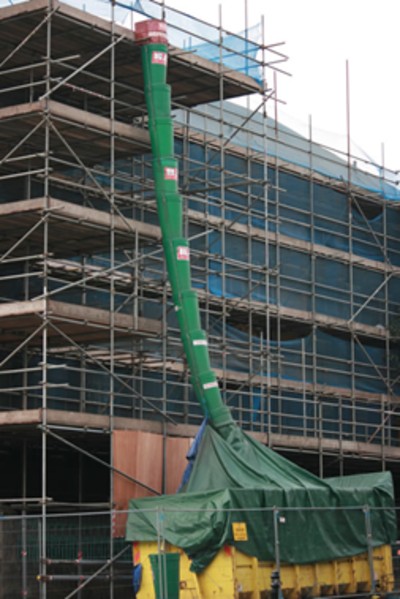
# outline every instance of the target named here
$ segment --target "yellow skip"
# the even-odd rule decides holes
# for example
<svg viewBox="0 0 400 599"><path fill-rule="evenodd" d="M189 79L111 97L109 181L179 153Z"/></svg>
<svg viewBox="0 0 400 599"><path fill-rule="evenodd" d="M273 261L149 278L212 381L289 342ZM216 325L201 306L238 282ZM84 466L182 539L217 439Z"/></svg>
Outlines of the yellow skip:
<svg viewBox="0 0 400 599"><path fill-rule="evenodd" d="M243 554L234 547L227 546L221 549L210 565L198 575L190 571L190 561L185 553L178 548L167 545L166 552L179 553L179 599L264 599L271 588L271 575L277 566L270 562L261 562L257 559ZM304 596L313 597L371 592L370 566L367 552L359 555L333 561L302 565L281 565L281 580L282 592L285 599L299 599ZM156 594L154 585L153 574L149 556L158 553L157 543L148 543L135 543L133 551L135 564L141 563L143 568L142 583L136 599L160 599ZM390 544L373 549L373 564L377 591L384 593L392 591L394 582ZM166 593L161 599L170 599Z"/></svg>

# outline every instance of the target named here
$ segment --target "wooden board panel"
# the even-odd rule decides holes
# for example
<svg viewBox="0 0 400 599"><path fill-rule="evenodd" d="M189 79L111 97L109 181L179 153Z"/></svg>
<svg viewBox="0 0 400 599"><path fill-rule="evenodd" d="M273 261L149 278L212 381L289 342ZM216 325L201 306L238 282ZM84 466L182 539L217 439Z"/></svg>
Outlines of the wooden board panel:
<svg viewBox="0 0 400 599"><path fill-rule="evenodd" d="M150 487L160 494L162 490L162 436L153 433L138 431L114 431L113 437L114 457L114 467ZM150 491L115 472L114 479L114 500L116 509L127 509L129 500L134 497L155 496Z"/></svg>
<svg viewBox="0 0 400 599"><path fill-rule="evenodd" d="M162 463L163 439L161 435L139 431L127 431L115 431L113 435L114 467L153 489L160 494L162 490ZM115 472L113 477L114 487L114 505L117 510L127 510L130 499L136 497L155 496L150 491ZM126 513L116 515L114 522L114 537L123 537L125 533Z"/></svg>
<svg viewBox="0 0 400 599"><path fill-rule="evenodd" d="M114 458L114 465L116 469L123 472L161 493L163 489L163 436L149 432L124 430L114 432L113 438ZM187 463L186 456L192 441L190 438L183 438L169 437L166 442L166 461L165 491L172 494L177 491L185 468ZM114 473L114 505L117 510L127 510L131 498L154 496L151 492L117 473ZM114 522L114 536L119 537L124 536L126 520L126 513L116 515Z"/></svg>
<svg viewBox="0 0 400 599"><path fill-rule="evenodd" d="M167 494L175 494L181 482L182 476L187 464L186 456L192 442L191 438L168 437L166 445L166 480L165 489Z"/></svg>

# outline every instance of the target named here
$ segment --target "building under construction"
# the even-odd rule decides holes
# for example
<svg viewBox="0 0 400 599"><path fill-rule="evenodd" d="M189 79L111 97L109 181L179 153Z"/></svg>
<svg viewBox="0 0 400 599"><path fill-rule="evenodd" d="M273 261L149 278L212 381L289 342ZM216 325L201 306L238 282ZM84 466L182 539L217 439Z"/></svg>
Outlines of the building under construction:
<svg viewBox="0 0 400 599"><path fill-rule="evenodd" d="M186 453L202 421L203 413L193 394L167 279L156 207L141 64L132 24L147 18L166 19L170 29L169 79L174 110L175 152L179 160L180 189L185 199L184 224L191 245L192 283L197 290L212 361L224 400L238 424L262 442L322 477L387 469L400 472L400 425L397 407L400 379L399 335L400 327L400 195L390 173L348 153L340 154L296 133L267 117L277 101L274 85L267 85L286 60L278 45L265 43L262 27L236 35L149 0L130 7L99 2L103 18L56 0L33 0L0 9L0 170L1 292L0 319L0 404L1 506L10 519L1 529L0 597L64 597L76 582L90 578L84 564L100 569L97 581L108 598L118 586L119 597L132 596L123 563L106 577L101 565L121 550L121 527L115 511L126 508L129 497L177 491L184 467ZM98 523L99 537L88 535L87 517ZM63 527L54 515L75 515ZM82 547L100 545L102 550L82 552ZM68 530L69 551L60 550Z"/></svg>

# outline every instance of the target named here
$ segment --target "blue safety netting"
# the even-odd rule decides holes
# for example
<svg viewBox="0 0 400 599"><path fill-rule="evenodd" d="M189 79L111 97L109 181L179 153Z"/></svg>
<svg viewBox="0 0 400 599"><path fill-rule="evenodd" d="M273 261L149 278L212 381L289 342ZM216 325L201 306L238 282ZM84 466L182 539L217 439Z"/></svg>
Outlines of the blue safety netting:
<svg viewBox="0 0 400 599"><path fill-rule="evenodd" d="M349 390L353 387L357 390L384 394L388 394L388 378L385 341L365 340L361 343L353 340L349 334L318 329L315 334L315 339L310 329L307 334L289 339L270 340L260 337L252 337L245 331L216 319L210 323L211 352L213 365L220 368L224 365L228 370L249 372L250 354L252 375L278 377L285 380L336 387ZM226 338L226 348L224 353L217 351L218 341L224 334Z"/></svg>
<svg viewBox="0 0 400 599"><path fill-rule="evenodd" d="M242 298L308 311L313 310L313 299L317 313L347 320L354 317L354 321L374 326L385 326L385 299L388 295L390 315L399 309L400 285L398 277L393 277L386 281L383 270L374 270L362 264L363 258L400 266L400 250L398 240L400 225L400 213L396 205L374 204L373 209L360 198L349 205L347 193L287 171L278 172L273 168L256 162L250 163L252 181L244 183L250 194L251 207L248 211L249 196L240 192L243 188L243 174L248 172L249 162L246 158L225 153L222 180L219 153L194 143L187 148L185 168L190 180L188 187L190 208L245 225L250 224L261 229L260 237L250 239L231 230L223 232L211 228L207 236L192 240L192 272L195 286L208 289L214 295L231 299ZM351 265L333 253L319 253L312 259L309 249L293 247L292 239L315 243L322 248L341 250L359 257L360 263ZM262 239L264 230L281 235L279 247ZM270 188L265 198L262 184L266 177L279 191ZM194 236L201 234L201 225L192 225L190 233ZM206 202L201 198L204 187L208 189ZM178 141L177 152L184 151ZM209 254L206 268L204 253Z"/></svg>
<svg viewBox="0 0 400 599"><path fill-rule="evenodd" d="M248 75L260 83L262 79L261 56L261 24L254 25L241 32L233 33L208 23L189 14L151 0L134 0L130 2L114 2L112 7L110 0L64 0L68 4L92 13L107 20L114 18L116 22L127 28L133 27L135 21L143 20L143 18L166 20L168 27L168 34L170 44L182 49L191 51L202 57L222 64L231 69ZM0 0L0 7L20 3L27 0Z"/></svg>
<svg viewBox="0 0 400 599"><path fill-rule="evenodd" d="M215 39L213 42L193 44L192 38L186 46L186 49L214 62L221 62L227 67L250 76L261 83L262 72L257 58L260 48L258 43L253 40L261 37L261 25L257 25L237 34L222 34L220 41L220 46Z"/></svg>
<svg viewBox="0 0 400 599"><path fill-rule="evenodd" d="M261 25L257 24L239 33L228 32L185 13L149 0L137 0L131 4L116 2L117 7L130 11L142 17L166 20L168 27L169 42L175 46L194 53L211 61L221 63L232 70L240 72L250 76L259 82L263 79L260 59Z"/></svg>
<svg viewBox="0 0 400 599"><path fill-rule="evenodd" d="M322 435L326 439L341 439L381 444L383 441L398 446L397 427L391 428L395 421L392 415L387 415L385 421L386 429L382 428L382 406L377 402L368 402L343 398L338 394L334 397L315 398L312 394L285 390L280 396L261 388L243 385L238 389L225 395L235 419L244 428L257 431L263 430L277 433L310 437Z"/></svg>
<svg viewBox="0 0 400 599"><path fill-rule="evenodd" d="M292 237L341 250L379 261L389 260L393 264L400 264L400 258L397 240L400 223L400 212L395 204L372 204L361 195L353 194L350 204L346 188L341 191L331 186L289 171L285 166L278 171L271 165L267 166L259 161L250 161L251 179L247 180L249 159L225 152L223 169L221 169L221 157L219 151L192 142L185 153L185 161L182 165L186 172L187 188L190 208L240 223L279 232ZM177 141L176 147L178 155L184 151L181 142ZM207 203L202 200L203 188L207 188ZM371 189L374 184L374 176L368 175ZM266 180L269 185L268 193L263 190ZM386 226L387 248L383 247Z"/></svg>
<svg viewBox="0 0 400 599"><path fill-rule="evenodd" d="M228 233L225 237L224 257L222 254L222 233L214 230L208 235L210 255L207 272L201 256L195 250L193 260L193 276L197 287L207 288L215 296L231 299L247 298L252 301L273 304L305 311L312 311L314 302L317 313L348 321L354 316L354 321L373 326L385 326L386 313L385 309L386 293L389 298L389 310L392 315L399 309L400 287L400 280L394 277L386 281L385 274L357 265L352 266L330 257L316 256L312 259L310 254L288 247L281 247L278 254L276 246L259 240L251 240L251 256L248 251L248 242L245 238ZM270 269L268 276L265 271L264 264ZM195 240L193 244L195 248L200 246ZM238 261L237 256L242 256L244 260Z"/></svg>
<svg viewBox="0 0 400 599"><path fill-rule="evenodd" d="M350 440L356 440L380 443L382 436L382 406L379 402L350 399L342 396L339 388L335 395L317 399L312 392L285 390L281 392L251 382L253 377L249 374L249 383L233 385L229 381L222 391L225 400L232 410L233 416L244 428L256 430L268 430L279 433L313 436L322 432L328 438L346 437ZM116 379L114 387L114 413L118 416L160 418L151 406L167 412L178 422L183 422L187 416L190 422L200 424L203 418L202 410L182 376L171 372L162 373L155 370L142 368L140 382L133 377L130 367L115 366ZM86 365L85 398L82 405L81 380L82 362L77 358L49 356L48 383L48 396L49 408L72 411L84 408L86 412L109 414L110 378L108 372L89 360ZM42 373L40 353L34 353L27 359L27 395L15 392L0 394L0 405L2 409L16 409L24 406L33 409L41 406L41 379ZM21 356L16 355L8 363L8 369L0 375L0 388L21 387L23 362ZM390 431L391 414L386 419L385 441L398 445L397 427ZM284 371L283 380L296 380L299 358L296 365L294 359L291 372ZM291 344L285 342L282 351L286 353L296 345L296 341ZM363 375L361 363L357 376ZM132 387L133 391L126 389L123 382ZM5 358L5 352L1 352L0 358ZM308 345L307 338L302 344Z"/></svg>
<svg viewBox="0 0 400 599"><path fill-rule="evenodd" d="M245 108L231 102L224 102L223 106L218 102L208 105L202 110L198 109L190 114L190 125L192 129L216 138L232 139L233 144L259 152L261 156L266 153L269 157L280 160L283 168L287 165L300 167L314 172L344 184L350 179L352 185L361 189L378 194L386 200L400 201L400 190L395 183L393 174L376 164L365 164L352 161L350 168L347 161L337 153L326 149L323 145L309 140L288 127L269 118L265 119L261 113L255 113L249 121L249 111ZM178 109L175 113L175 120L182 125L185 121L185 112ZM245 122L246 126L241 128Z"/></svg>

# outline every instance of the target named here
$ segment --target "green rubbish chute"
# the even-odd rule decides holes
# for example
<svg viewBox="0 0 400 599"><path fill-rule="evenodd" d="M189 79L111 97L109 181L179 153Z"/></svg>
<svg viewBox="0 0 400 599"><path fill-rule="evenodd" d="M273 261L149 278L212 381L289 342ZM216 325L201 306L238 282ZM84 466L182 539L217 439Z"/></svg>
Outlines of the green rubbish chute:
<svg viewBox="0 0 400 599"><path fill-rule="evenodd" d="M181 492L176 495L131 500L126 532L127 541L158 541L160 537L185 550L192 560L192 570L201 571L225 544L235 545L243 552L263 560L276 560L276 514L278 508L285 520L279 523L279 544L282 562L297 564L330 560L366 552L369 548L393 542L397 535L392 476L389 472L323 480L301 468L253 439L235 424L228 409L223 403L216 377L210 366L206 332L201 327L198 296L191 286L189 244L183 235L182 216L182 198L178 190L178 163L174 156L170 87L166 83L168 55L165 23L158 21L145 21L136 25L136 39L141 45L146 104L148 112L156 196L164 253L183 345L195 393L209 422L201 439L192 471ZM249 534L246 542L234 540L232 524L236 522L246 523Z"/></svg>
<svg viewBox="0 0 400 599"><path fill-rule="evenodd" d="M201 325L198 297L196 291L191 288L190 253L188 241L183 235L182 198L178 190L178 162L174 155L173 123L171 116L171 95L170 86L166 83L168 56L166 26L164 22L152 20L138 23L135 30L137 40L141 45L145 97L148 111L148 121L153 157L153 171L158 214L162 235L162 240L173 301L179 325L184 350L191 376L191 382L197 399L211 424L218 429L234 424L229 410L222 401L217 378L210 365L207 336Z"/></svg>

